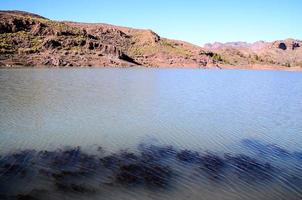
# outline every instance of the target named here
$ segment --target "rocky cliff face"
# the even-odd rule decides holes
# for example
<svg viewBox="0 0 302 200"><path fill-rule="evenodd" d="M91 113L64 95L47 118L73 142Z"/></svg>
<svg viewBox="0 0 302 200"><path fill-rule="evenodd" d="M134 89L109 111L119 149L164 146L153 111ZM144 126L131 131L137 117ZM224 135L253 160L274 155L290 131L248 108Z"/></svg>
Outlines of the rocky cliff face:
<svg viewBox="0 0 302 200"><path fill-rule="evenodd" d="M86 66L102 67L106 66L129 67L134 66L157 67L188 67L203 68L233 66L233 67L254 64L268 64L273 67L283 65L283 67L302 66L301 51L301 41L292 40L278 41L272 43L260 42L253 44L244 43L240 42L227 44L217 43L213 45L209 44L204 48L184 42L162 38L151 30L147 30L135 29L104 24L98 24L80 23L63 21L59 22L50 20L35 14L19 11L0 11L0 66L4 67L27 66L34 66L41 67L46 66L53 67L58 66L69 67Z"/></svg>

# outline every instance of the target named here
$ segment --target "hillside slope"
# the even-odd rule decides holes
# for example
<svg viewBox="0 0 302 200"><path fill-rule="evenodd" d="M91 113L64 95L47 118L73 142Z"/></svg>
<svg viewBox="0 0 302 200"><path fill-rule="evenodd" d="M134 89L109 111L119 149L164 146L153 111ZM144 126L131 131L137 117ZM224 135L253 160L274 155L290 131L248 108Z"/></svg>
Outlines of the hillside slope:
<svg viewBox="0 0 302 200"><path fill-rule="evenodd" d="M151 30L136 29L105 24L86 23L82 23L63 21L53 21L38 15L21 11L0 11L0 67L16 67L21 66L46 67L75 67L86 66L103 67L107 66L124 67L138 66L151 67L183 67L206 68L243 68L266 69L291 69L298 70L302 69L302 41L290 39L271 43L261 41L253 44L243 43L244 42L221 44L223 43L207 44L204 48L185 42L162 38Z"/></svg>
<svg viewBox="0 0 302 200"><path fill-rule="evenodd" d="M207 44L203 47L207 49L207 50L212 51L220 55L220 59L226 64L242 66L268 65L273 67L298 68L302 68L302 41L293 39L286 39L272 42L268 42L260 41L253 43L238 42L228 43L219 43Z"/></svg>
<svg viewBox="0 0 302 200"><path fill-rule="evenodd" d="M16 11L2 11L0 15L0 62L5 66L14 66L18 65L25 66L126 66L137 66L190 67L204 67L213 61L209 56L201 54L202 48L185 42L166 39L159 36L151 30L142 30L103 24L95 24L52 21L37 15L29 13Z"/></svg>

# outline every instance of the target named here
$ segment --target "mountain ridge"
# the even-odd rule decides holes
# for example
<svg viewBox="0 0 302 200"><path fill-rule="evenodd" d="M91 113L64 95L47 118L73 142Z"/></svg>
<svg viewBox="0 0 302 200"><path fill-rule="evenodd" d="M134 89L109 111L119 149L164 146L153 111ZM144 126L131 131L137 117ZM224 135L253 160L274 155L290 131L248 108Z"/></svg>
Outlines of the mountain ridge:
<svg viewBox="0 0 302 200"><path fill-rule="evenodd" d="M135 66L154 67L179 67L202 68L243 68L252 69L257 68L262 69L261 65L273 69L283 69L298 70L302 69L302 43L299 39L290 41L284 40L276 41L271 43L263 41L257 45L243 42L231 43L217 43L213 45L207 44L203 47L182 41L163 38L151 30L145 29L139 29L113 25L102 23L89 23L66 21L54 21L38 15L22 11L0 11L0 67L7 67L29 66L38 67L80 67L84 66L89 67L131 67Z"/></svg>

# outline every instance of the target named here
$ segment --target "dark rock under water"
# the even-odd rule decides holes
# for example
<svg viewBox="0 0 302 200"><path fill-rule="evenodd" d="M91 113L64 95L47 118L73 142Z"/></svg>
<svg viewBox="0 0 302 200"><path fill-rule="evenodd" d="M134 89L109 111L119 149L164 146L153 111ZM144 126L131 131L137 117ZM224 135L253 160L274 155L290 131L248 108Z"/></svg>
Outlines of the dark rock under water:
<svg viewBox="0 0 302 200"><path fill-rule="evenodd" d="M36 191L42 188L37 184L38 188L30 187L26 189L21 184L45 181L51 186L47 187L48 193L54 192L65 193L69 193L81 195L92 195L98 193L99 189L104 185L112 187L130 187L135 189L137 187L155 190L172 189L175 180L181 181L181 171L177 171L177 168L182 165L196 166L190 169L196 173L204 173L208 175L203 177L210 182L218 178L223 182L226 176L236 177L241 181L251 184L262 182L267 183L275 181L277 184L280 179L293 183L299 195L302 195L302 185L301 156L301 152L290 152L275 145L266 144L252 139L247 139L242 141L243 146L247 147L262 154L273 154L276 159L282 159L290 157L292 161L300 163L300 168L296 168L297 174L286 174L282 177L279 173L285 169L269 161L265 161L244 154L234 155L227 153L223 156L215 153L193 151L188 149L178 149L172 146L148 145L144 144L138 145L138 151L134 152L130 152L127 150L122 150L116 153L106 154L104 152L92 154L82 151L80 147L75 147L48 151L24 150L0 156L0 194L1 199L39 199L43 198L43 193L36 197L32 191Z"/></svg>

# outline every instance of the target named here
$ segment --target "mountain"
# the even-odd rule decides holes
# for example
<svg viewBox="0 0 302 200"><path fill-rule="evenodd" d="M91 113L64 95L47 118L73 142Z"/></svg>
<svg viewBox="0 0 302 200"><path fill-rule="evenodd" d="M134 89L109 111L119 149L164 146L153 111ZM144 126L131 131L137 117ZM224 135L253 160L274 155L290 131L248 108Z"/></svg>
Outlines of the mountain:
<svg viewBox="0 0 302 200"><path fill-rule="evenodd" d="M218 42L212 43L208 43L204 45L204 48L214 50L220 50L226 48L232 48L245 49L249 49L256 50L261 49L269 45L269 43L264 41L258 41L254 43L240 42L241 41L237 42L232 42L222 43Z"/></svg>
<svg viewBox="0 0 302 200"><path fill-rule="evenodd" d="M265 65L269 65L273 69L282 69L288 67L302 69L301 58L301 41L295 40L277 41L273 43L260 42L257 44L250 44L241 42L224 44L221 43L209 44L203 48L186 42L163 38L151 30L136 29L99 23L81 23L65 21L54 21L35 14L19 11L0 11L0 66L5 67L31 66L36 67L43 67L47 66L52 67L58 66L63 67L75 67L86 66L103 67L107 66L126 67L136 66L153 67L184 67L207 68L215 67L224 68L261 68Z"/></svg>
<svg viewBox="0 0 302 200"><path fill-rule="evenodd" d="M209 56L200 54L201 48L197 46L184 42L162 38L151 30L145 30L135 29L104 24L97 24L81 23L62 21L64 22L53 21L37 15L29 13L17 11L0 11L0 62L6 66L14 66L18 65L25 66L140 66L189 67L204 67L212 60Z"/></svg>
<svg viewBox="0 0 302 200"><path fill-rule="evenodd" d="M286 67L289 68L302 68L302 41L293 39L287 39L285 40L280 40L272 42L268 42L260 41L253 43L238 42L222 43L218 43L208 44L204 45L204 48L215 53L219 55L224 64L236 65L241 66L249 66L266 65L278 68Z"/></svg>

